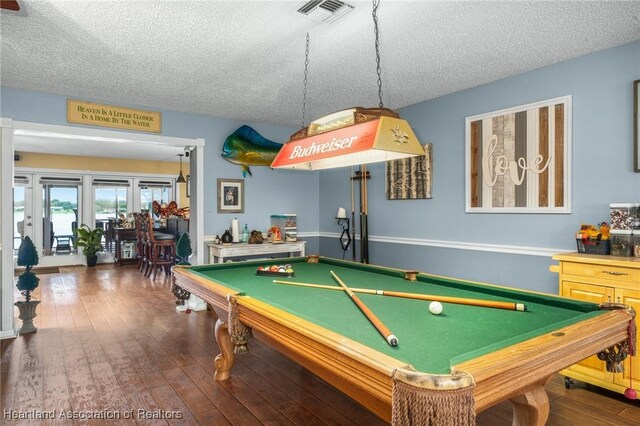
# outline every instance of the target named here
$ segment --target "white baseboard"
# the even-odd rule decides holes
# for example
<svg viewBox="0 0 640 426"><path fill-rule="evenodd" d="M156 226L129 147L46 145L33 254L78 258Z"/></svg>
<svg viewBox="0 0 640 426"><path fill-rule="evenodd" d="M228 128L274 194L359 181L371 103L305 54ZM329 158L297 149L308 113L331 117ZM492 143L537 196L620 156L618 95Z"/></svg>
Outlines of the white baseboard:
<svg viewBox="0 0 640 426"><path fill-rule="evenodd" d="M19 334L18 329L17 327L12 330L10 330L0 331L0 340L14 338L18 337Z"/></svg>

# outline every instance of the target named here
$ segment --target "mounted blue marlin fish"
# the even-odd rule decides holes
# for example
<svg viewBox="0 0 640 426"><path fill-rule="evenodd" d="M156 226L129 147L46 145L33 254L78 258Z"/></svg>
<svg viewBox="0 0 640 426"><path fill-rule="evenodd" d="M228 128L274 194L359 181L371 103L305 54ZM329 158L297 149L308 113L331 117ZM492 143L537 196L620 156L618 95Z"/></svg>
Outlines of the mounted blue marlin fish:
<svg viewBox="0 0 640 426"><path fill-rule="evenodd" d="M252 176L249 166L270 166L275 157L281 149L282 145L265 138L249 126L243 125L226 138L223 146L222 157L231 162L242 166L242 173L245 178L247 173Z"/></svg>

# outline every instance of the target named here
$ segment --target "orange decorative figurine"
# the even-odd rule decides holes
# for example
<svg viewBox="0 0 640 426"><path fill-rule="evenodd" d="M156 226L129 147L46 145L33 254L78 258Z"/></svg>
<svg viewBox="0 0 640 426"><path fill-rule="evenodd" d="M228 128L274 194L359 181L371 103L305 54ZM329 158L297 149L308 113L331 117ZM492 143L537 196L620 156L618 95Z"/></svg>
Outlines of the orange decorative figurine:
<svg viewBox="0 0 640 426"><path fill-rule="evenodd" d="M281 231L279 227L271 227L268 232L271 236L272 239L272 243L276 244L278 243L282 243L282 236Z"/></svg>

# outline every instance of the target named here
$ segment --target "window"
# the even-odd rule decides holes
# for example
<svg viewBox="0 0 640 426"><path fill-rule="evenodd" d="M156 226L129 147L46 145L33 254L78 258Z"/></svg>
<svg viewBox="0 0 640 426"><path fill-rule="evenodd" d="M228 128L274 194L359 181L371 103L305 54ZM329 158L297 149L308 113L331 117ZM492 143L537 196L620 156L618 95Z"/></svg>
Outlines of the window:
<svg viewBox="0 0 640 426"><path fill-rule="evenodd" d="M161 204L166 203L172 200L172 182L168 181L156 181L146 180L139 182L140 204L140 208L146 210L151 210L153 201L156 201Z"/></svg>

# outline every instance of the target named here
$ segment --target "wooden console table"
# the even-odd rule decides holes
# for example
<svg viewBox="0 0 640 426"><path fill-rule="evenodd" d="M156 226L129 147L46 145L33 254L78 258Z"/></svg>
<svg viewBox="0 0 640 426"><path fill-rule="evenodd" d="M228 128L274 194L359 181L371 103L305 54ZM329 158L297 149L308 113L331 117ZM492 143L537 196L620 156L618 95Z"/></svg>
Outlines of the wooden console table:
<svg viewBox="0 0 640 426"><path fill-rule="evenodd" d="M216 244L212 243L208 244L209 250L209 263L224 263L225 259L238 257L275 254L287 253L289 257L294 257L297 252L301 256L305 256L305 247L306 241L297 241L295 242L286 242L279 244L274 244L267 242L260 244L243 244L243 243L228 245Z"/></svg>

